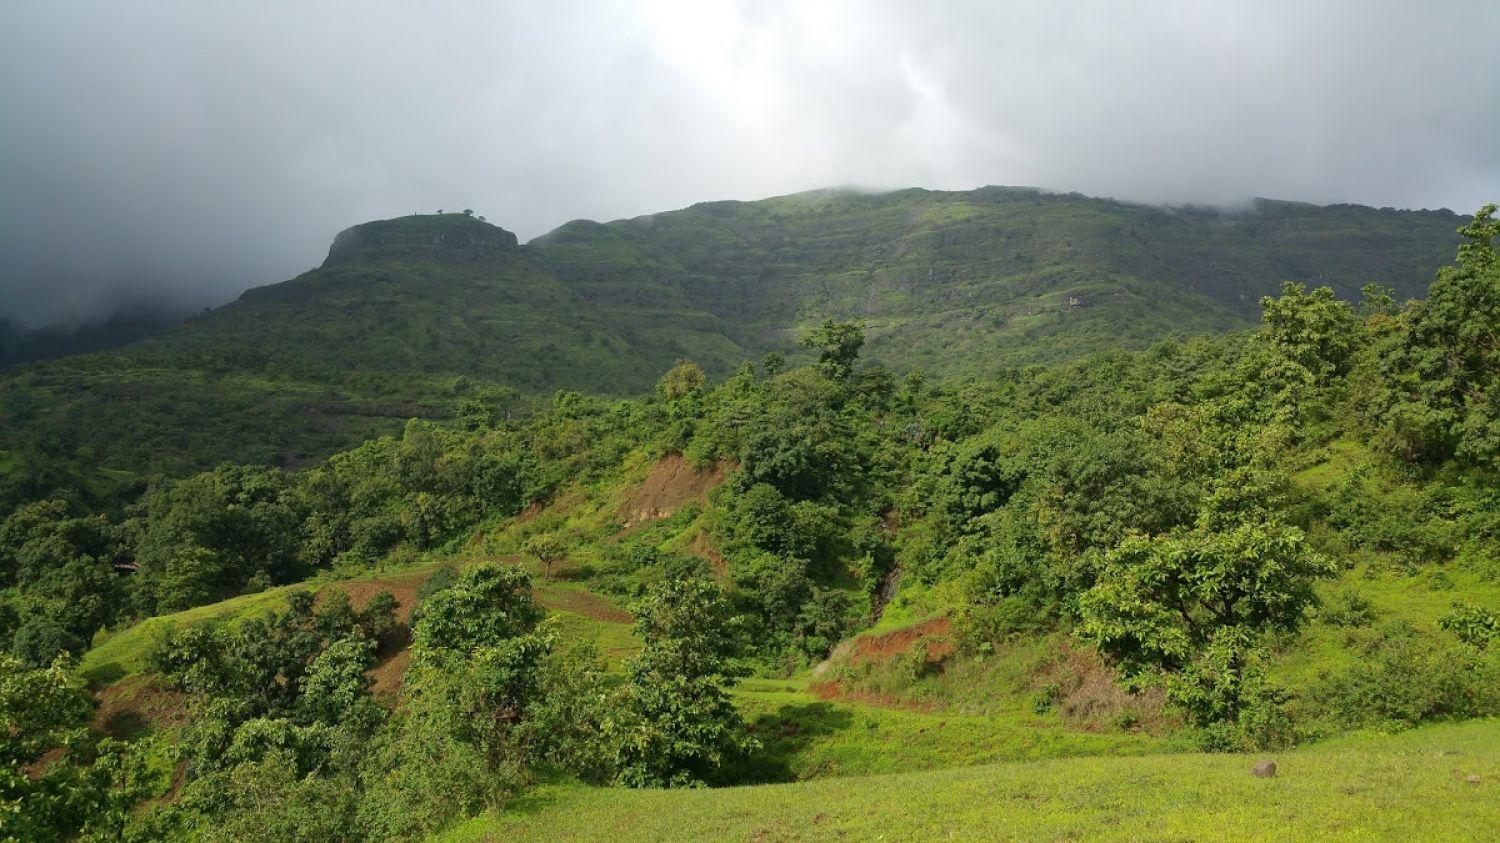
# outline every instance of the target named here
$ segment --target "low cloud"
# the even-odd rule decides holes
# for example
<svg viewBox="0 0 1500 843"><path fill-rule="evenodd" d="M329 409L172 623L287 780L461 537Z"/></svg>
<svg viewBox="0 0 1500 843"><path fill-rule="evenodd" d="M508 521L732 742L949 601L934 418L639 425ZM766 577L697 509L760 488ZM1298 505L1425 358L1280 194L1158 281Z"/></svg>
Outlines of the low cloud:
<svg viewBox="0 0 1500 843"><path fill-rule="evenodd" d="M62 2L10 8L0 41L0 312L37 323L92 315L120 300L154 296L183 307L217 304L249 286L282 280L318 264L336 231L367 219L466 206L528 239L572 218L614 219L719 198L752 198L824 186L968 188L985 184L1022 184L1151 202L1233 203L1253 196L1469 211L1500 196L1500 77L1486 69L1500 34L1500 8L1492 3L1264 2L1109 3L685 2L247 4Z"/></svg>

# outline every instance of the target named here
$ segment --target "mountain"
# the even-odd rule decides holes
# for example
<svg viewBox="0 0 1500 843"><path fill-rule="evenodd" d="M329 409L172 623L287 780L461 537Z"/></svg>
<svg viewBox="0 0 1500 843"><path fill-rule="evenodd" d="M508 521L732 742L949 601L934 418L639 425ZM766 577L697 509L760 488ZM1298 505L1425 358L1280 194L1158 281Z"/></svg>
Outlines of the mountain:
<svg viewBox="0 0 1500 843"><path fill-rule="evenodd" d="M963 193L908 190L879 194L824 190L751 202L717 202L611 223L575 221L525 245L501 228L462 214L424 215L367 223L338 234L322 266L289 281L256 289L175 329L120 349L27 365L0 377L0 504L82 484L102 497L151 473L179 474L225 460L295 466L395 428L411 417L451 417L465 400L512 412L559 389L618 395L643 392L676 360L689 357L717 376L775 349L795 354L800 333L827 317L867 320L870 358L898 369L921 368L935 375L977 374L997 367L1071 358L1112 347L1141 347L1163 338L1236 329L1253 324L1260 298L1288 279L1332 285L1346 297L1368 282L1387 284L1403 296L1422 295L1433 267L1451 260L1459 218L1447 211L1405 211L1258 200L1242 211L1153 207L1028 189L989 187Z"/></svg>
<svg viewBox="0 0 1500 843"><path fill-rule="evenodd" d="M1348 299L1370 281L1388 285L1407 298L1423 295L1433 267L1451 261L1460 219L1447 211L1415 212L1257 200L1245 211L1154 207L1019 188L988 187L966 192L907 190L881 194L818 191L752 202L717 202L606 224L571 222L529 244L586 300L607 305L616 323L639 335L693 308L719 319L727 336L750 354L791 346L797 333L829 316L869 321L871 357L893 365L950 374L1000 364L1061 360L1113 346L1143 346L1164 337L1245 327L1259 317L1259 299L1288 279L1330 285Z"/></svg>

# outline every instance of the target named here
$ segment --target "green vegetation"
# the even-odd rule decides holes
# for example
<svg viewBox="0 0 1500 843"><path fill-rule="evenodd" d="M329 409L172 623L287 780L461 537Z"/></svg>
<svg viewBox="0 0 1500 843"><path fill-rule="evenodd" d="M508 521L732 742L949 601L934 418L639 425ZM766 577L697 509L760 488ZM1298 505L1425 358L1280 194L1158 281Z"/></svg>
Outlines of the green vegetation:
<svg viewBox="0 0 1500 843"><path fill-rule="evenodd" d="M93 704L64 658L46 668L28 668L11 657L0 653L0 763L0 832L9 840L48 840L79 835L109 837L122 831L132 804L152 792L138 755L111 738L95 738L87 728Z"/></svg>
<svg viewBox="0 0 1500 843"><path fill-rule="evenodd" d="M742 782L783 782L972 766L1006 761L1101 755L1132 756L1187 748L1182 742L1110 724L1088 725L1069 722L1048 711L1038 713L1031 697L1023 694L992 700L1001 710L969 714L954 706L925 705L891 706L877 698L869 703L832 696L827 700L807 690L809 678L801 676L788 679L746 679L735 691L752 735L762 742L762 748L733 770L733 779ZM995 685L980 686L979 691L994 692Z"/></svg>
<svg viewBox="0 0 1500 843"><path fill-rule="evenodd" d="M1113 350L1051 366L997 366L980 377L897 373L860 355L877 348L878 328L825 318L803 338L815 357L799 367L775 356L716 380L686 359L673 365L644 398L622 400L561 391L520 417L472 395L451 421L423 421L296 469L228 464L151 485L124 506L90 508L88 495L63 490L24 501L0 522L0 681L13 704L32 689L69 701L56 724L7 713L8 733L28 736L10 756L6 793L29 837L418 839L485 814L469 832L575 835L639 821L642 834L717 835L930 834L942 816L957 834L999 828L1021 835L1195 834L1256 827L1281 810L1291 833L1409 832L1408 818L1366 820L1368 806L1396 801L1422 822L1442 799L1481 825L1498 819L1449 761L1409 755L1446 735L1469 740L1482 789L1495 764L1492 721L1386 739L1369 735L1500 716L1500 500L1490 437L1496 391L1486 350L1500 332L1493 207L1468 224L1457 264L1440 270L1433 299L1400 307L1374 286L1357 305L1297 283L1263 299L1259 331ZM331 269L429 253L443 219L360 229L334 245ZM83 676L94 682L114 730L129 689L142 721L112 744L84 729ZM456 265L537 258L478 228L446 244ZM732 786L808 780L778 810L746 806L770 793ZM1268 781L1247 775L1248 751L1281 757L1286 773ZM87 794L64 810L53 807L49 780ZM675 801L655 788L719 787ZM1018 794L1026 810L978 794Z"/></svg>
<svg viewBox="0 0 1500 843"><path fill-rule="evenodd" d="M1395 737L1367 736L1303 749L1278 757L1278 775L1266 780L1249 775L1255 757L1229 754L1073 759L705 791L638 791L558 786L543 788L503 813L483 816L439 838L450 841L534 839L565 840L755 839L774 840L872 839L1240 839L1273 836L1294 839L1466 839L1495 824L1494 779L1500 772L1500 722L1429 727Z"/></svg>
<svg viewBox="0 0 1500 843"><path fill-rule="evenodd" d="M1024 189L991 187L962 193L909 190L883 194L819 191L752 202L720 202L608 224L575 221L523 247L507 232L464 214L420 215L358 225L338 235L323 266L289 281L248 291L237 301L127 348L24 366L0 378L0 509L67 490L91 507L128 500L157 474L178 477L228 462L301 468L375 436L395 434L410 418L453 419L481 425L527 411L558 389L619 396L642 394L679 359L694 359L710 376L724 377L743 361L795 351L800 337L829 318L866 322L866 357L899 371L994 377L1000 366L1074 359L1115 347L1143 348L1159 340L1251 326L1256 301L1286 279L1328 285L1348 299L1365 283L1387 284L1398 296L1420 296L1427 273L1453 252L1453 214L1259 201L1244 211L1150 207Z"/></svg>

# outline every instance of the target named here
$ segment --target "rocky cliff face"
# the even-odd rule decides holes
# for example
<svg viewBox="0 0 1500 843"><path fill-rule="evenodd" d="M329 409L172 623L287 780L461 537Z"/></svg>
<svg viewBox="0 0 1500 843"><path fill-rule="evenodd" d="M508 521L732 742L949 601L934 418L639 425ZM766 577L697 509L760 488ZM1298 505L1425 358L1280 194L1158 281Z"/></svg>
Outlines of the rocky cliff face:
<svg viewBox="0 0 1500 843"><path fill-rule="evenodd" d="M463 214L421 215L370 222L352 227L339 233L333 242L323 266L327 267L350 262L374 260L431 259L485 263L520 250L514 233Z"/></svg>

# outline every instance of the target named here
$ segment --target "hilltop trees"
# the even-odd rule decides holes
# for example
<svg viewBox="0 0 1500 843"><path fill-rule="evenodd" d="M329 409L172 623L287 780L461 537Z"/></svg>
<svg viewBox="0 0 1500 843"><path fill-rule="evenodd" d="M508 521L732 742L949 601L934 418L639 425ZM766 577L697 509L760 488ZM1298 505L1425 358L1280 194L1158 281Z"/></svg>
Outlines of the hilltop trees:
<svg viewBox="0 0 1500 843"><path fill-rule="evenodd" d="M833 380L846 380L853 374L853 365L865 341L863 325L858 322L843 322L827 319L803 338L802 345L819 352L818 367L823 374Z"/></svg>

